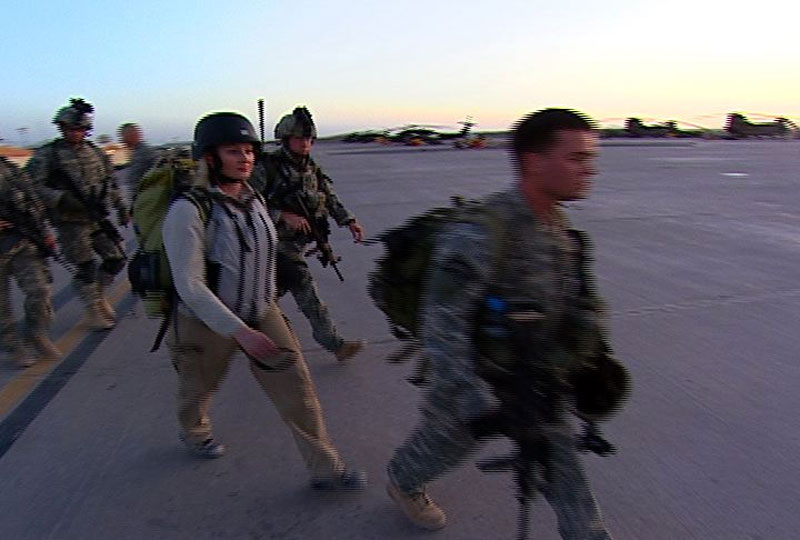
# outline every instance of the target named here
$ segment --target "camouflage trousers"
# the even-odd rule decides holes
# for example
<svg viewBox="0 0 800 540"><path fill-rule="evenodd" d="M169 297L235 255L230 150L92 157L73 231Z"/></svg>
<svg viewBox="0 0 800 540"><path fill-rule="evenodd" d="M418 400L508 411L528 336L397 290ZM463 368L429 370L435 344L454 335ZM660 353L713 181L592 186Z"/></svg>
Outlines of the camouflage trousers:
<svg viewBox="0 0 800 540"><path fill-rule="evenodd" d="M115 277L124 267L126 259L122 246L109 238L106 234L102 233L97 225L92 223L83 223L61 222L56 224L63 258L73 275L73 284L82 300L88 305L103 297L104 288L112 283ZM101 263L96 262L95 254L101 259Z"/></svg>
<svg viewBox="0 0 800 540"><path fill-rule="evenodd" d="M303 248L297 244L286 242L280 242L276 262L277 272L276 279L279 299L288 292L292 293L296 303L311 325L314 339L324 348L329 351L334 352L344 343L344 339L339 335L326 304L321 300L316 284L303 254Z"/></svg>
<svg viewBox="0 0 800 540"><path fill-rule="evenodd" d="M434 386L430 390L422 407L422 421L401 447L396 450L387 468L390 480L402 490L410 494L425 490L425 484L441 476L473 455L480 447L480 443L473 435L469 423L481 413L487 411L488 401L475 392L475 388L461 389L450 386ZM542 430L550 443L549 480L540 488L556 514L561 538L568 540L611 540L609 536L579 459L573 429L565 417L560 421L543 426Z"/></svg>
<svg viewBox="0 0 800 540"><path fill-rule="evenodd" d="M5 347L12 351L20 348L22 344L19 338L11 303L10 292L11 278L15 279L18 286L25 296L24 306L26 334L30 337L46 335L53 320L52 293L50 284L52 280L46 260L41 256L37 249L26 240L22 240L13 248L0 256L0 336Z"/></svg>

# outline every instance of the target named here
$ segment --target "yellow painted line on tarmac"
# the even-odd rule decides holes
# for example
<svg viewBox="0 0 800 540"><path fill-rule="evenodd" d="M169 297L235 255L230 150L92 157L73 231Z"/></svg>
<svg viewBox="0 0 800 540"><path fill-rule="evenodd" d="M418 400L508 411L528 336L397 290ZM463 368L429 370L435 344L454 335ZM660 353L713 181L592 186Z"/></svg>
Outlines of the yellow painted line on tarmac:
<svg viewBox="0 0 800 540"><path fill-rule="evenodd" d="M41 360L24 370L0 389L0 417L4 416L9 412L74 349L76 345L84 339L90 330L87 325L85 318L81 318L76 325L69 329L55 344L62 353L62 358L55 360ZM119 302L130 290L130 284L128 280L124 280L113 289L107 297L110 304L115 307Z"/></svg>

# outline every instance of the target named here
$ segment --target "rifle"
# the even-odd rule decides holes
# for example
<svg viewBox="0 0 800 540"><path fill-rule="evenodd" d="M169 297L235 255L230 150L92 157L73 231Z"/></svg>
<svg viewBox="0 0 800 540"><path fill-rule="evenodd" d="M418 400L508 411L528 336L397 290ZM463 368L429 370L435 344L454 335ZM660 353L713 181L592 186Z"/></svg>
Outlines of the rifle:
<svg viewBox="0 0 800 540"><path fill-rule="evenodd" d="M38 223L32 217L30 213L25 212L3 200L0 204L0 218L13 224L12 230L31 241L45 258L52 257L57 260L59 257L57 251L47 244L42 237L42 231Z"/></svg>
<svg viewBox="0 0 800 540"><path fill-rule="evenodd" d="M51 181L56 179L64 184L84 208L90 220L96 223L99 227L98 233L104 234L116 244L122 244L124 240L116 227L108 220L109 212L103 201L107 195L108 185L106 181L104 184L100 194L92 192L90 200L75 183L69 174L60 169L56 169L51 175Z"/></svg>
<svg viewBox="0 0 800 540"><path fill-rule="evenodd" d="M311 215L300 194L296 193L294 197L297 204L296 207L309 224L312 236L316 243L315 248L309 254L318 253L318 259L324 268L330 265L334 270L340 281L344 281L343 277L337 265L341 261L341 257L334 254L332 247L328 239L330 233L330 229L326 218L319 219Z"/></svg>
<svg viewBox="0 0 800 540"><path fill-rule="evenodd" d="M554 450L542 426L555 423L566 410L563 396L569 392L571 386L547 360L542 336L537 336L537 308L527 302L508 301L497 296L488 295L479 322L479 350L483 349L483 358L476 367L476 372L489 383L500 404L499 410L471 422L470 427L474 436L479 439L501 435L509 438L514 444L514 451L509 455L479 461L476 466L483 472L513 472L516 489L516 497L519 503L518 528L518 539L525 540L528 534L530 505L536 495L550 479L549 460ZM586 422L583 435L576 440L576 448L580 451L591 451L603 456L614 454L617 449L603 438L595 422ZM485 357L489 348L496 348L508 343L507 351L529 351L524 360L509 360L509 356L499 356L499 363Z"/></svg>

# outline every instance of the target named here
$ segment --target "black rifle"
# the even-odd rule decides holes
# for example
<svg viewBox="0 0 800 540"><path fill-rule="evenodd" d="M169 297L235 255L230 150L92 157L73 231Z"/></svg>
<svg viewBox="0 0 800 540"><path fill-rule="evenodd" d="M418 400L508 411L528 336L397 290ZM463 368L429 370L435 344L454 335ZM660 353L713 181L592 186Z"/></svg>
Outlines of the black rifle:
<svg viewBox="0 0 800 540"><path fill-rule="evenodd" d="M33 243L44 257L52 257L58 259L58 255L55 249L46 243L39 223L33 217L30 213L22 211L7 201L2 201L0 204L0 219L10 222L13 226L11 232L16 232L21 236L26 238Z"/></svg>
<svg viewBox="0 0 800 540"><path fill-rule="evenodd" d="M331 265L340 281L344 281L343 277L337 265L341 261L341 257L335 255L329 242L330 228L326 217L317 217L312 215L305 204L300 193L295 193L294 200L296 203L295 208L308 223L312 236L316 243L314 250L308 254L316 252L318 259L324 268Z"/></svg>
<svg viewBox="0 0 800 540"><path fill-rule="evenodd" d="M57 148L53 144L51 154L49 180L53 188L60 185L66 186L67 190L74 195L85 209L90 220L96 223L100 229L95 234L104 234L116 244L123 244L123 239L116 227L108 220L109 212L104 202L108 189L108 178L104 182L100 194L92 192L90 200L84 193L67 172L63 170L59 161ZM99 159L102 159L100 150L92 146ZM89 106L88 112L91 112L91 106Z"/></svg>
<svg viewBox="0 0 800 540"><path fill-rule="evenodd" d="M116 244L122 244L124 240L120 233L108 218L110 212L103 201L107 195L108 185L106 180L100 193L92 193L91 197L87 197L79 188L70 176L63 170L57 169L53 174L52 180L57 180L68 188L68 192L74 195L78 201L84 208L90 220L96 223L99 227L98 233L104 234Z"/></svg>
<svg viewBox="0 0 800 540"><path fill-rule="evenodd" d="M490 296L486 298L479 322L479 350L484 350L484 358L477 363L476 372L489 383L500 404L499 410L471 422L470 426L475 438L482 439L504 435L514 443L515 449L511 455L483 460L476 464L482 472L513 471L520 510L518 520L518 539L525 540L528 534L530 505L542 485L550 480L550 457L554 450L541 426L559 421L560 416L566 413L564 398L570 391L569 383L564 381L547 361L545 339L538 335L538 308L528 302L507 301L497 296ZM579 451L591 451L604 456L612 454L617 450L602 437L596 425L589 421L582 436L575 442ZM505 342L507 351L528 351L524 359L498 363L485 356L487 350L501 348Z"/></svg>

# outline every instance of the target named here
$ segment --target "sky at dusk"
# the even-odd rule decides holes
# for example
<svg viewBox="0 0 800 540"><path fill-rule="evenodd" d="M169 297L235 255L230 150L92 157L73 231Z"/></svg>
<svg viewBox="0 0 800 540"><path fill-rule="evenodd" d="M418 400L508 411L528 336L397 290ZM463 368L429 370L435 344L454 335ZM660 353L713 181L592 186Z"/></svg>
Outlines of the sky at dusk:
<svg viewBox="0 0 800 540"><path fill-rule="evenodd" d="M800 14L796 1L674 0L665 3L618 0L503 1L441 0L390 2L296 0L291 2L230 0L225 2L189 0L120 2L31 0L3 7L0 137L9 143L35 143L57 135L51 121L55 110L76 95L96 105L95 134L114 133L121 122L138 121L152 143L190 139L196 119L213 110L236 110L256 121L256 99L266 98L268 133L280 116L300 103L310 107L322 136L362 129L390 127L413 122L453 126L470 114L482 129L505 129L524 113L548 106L565 106L582 110L597 119L619 124L629 115L654 120L676 119L720 129L726 112L738 111L780 115L800 121L800 39L792 32ZM24 140L20 140L19 127L29 128Z"/></svg>

